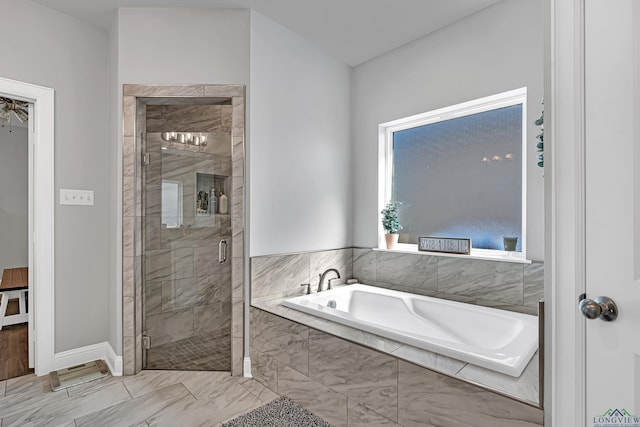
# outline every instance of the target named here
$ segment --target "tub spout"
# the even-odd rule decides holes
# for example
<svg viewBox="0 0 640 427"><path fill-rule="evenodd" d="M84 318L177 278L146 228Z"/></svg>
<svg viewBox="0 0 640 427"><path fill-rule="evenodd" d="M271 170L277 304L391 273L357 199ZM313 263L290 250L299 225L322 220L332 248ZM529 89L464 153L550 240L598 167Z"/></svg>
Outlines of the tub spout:
<svg viewBox="0 0 640 427"><path fill-rule="evenodd" d="M324 281L327 274L331 272L335 272L337 276L337 279L341 277L339 272L338 270L334 268L330 268L325 271L321 274L319 276L319 282L317 290L317 292L321 292L323 290L322 287ZM329 280L328 284L328 288L326 289L331 289L331 284Z"/></svg>

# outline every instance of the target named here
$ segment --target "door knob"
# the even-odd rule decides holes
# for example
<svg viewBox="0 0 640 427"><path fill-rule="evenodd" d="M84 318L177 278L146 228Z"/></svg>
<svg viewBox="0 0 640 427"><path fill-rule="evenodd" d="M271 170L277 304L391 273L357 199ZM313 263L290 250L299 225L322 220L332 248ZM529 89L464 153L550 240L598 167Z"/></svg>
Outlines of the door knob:
<svg viewBox="0 0 640 427"><path fill-rule="evenodd" d="M618 309L616 303L608 297L604 296L599 296L593 300L587 299L585 294L581 294L579 302L579 308L583 315L589 319L599 318L605 321L614 321L618 315Z"/></svg>

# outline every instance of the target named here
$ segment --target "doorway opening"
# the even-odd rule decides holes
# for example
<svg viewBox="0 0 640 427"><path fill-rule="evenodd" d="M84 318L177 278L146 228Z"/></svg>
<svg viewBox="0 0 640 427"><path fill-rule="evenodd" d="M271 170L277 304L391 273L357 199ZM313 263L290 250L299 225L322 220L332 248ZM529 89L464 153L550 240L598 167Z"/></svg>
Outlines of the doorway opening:
<svg viewBox="0 0 640 427"><path fill-rule="evenodd" d="M8 260L9 264L2 264L3 274L2 283L4 300L7 306L3 313L3 325L10 323L21 325L26 322L26 342L21 342L22 351L26 346L28 356L27 369L33 369L36 375L44 375L53 370L55 325L54 318L54 133L54 93L52 89L0 77L0 97L12 100L1 106L12 120L15 115L17 121L28 118L25 130L27 147L26 162L22 166L26 171L26 210L24 206L24 193L20 198L20 207L9 207L22 210L22 222L27 217L25 249L20 249L17 259ZM3 197L9 194L10 201L19 196L3 189ZM12 180L11 185L16 184L24 192L24 183ZM12 310L9 303L12 299L17 306ZM6 203L2 201L2 212L6 211ZM23 133L12 127L11 133ZM12 318L6 323L4 313ZM23 341L24 331L18 340ZM25 179L24 169L21 176ZM24 250L27 254L25 263Z"/></svg>
<svg viewBox="0 0 640 427"><path fill-rule="evenodd" d="M29 111L30 107L28 102L0 96L0 234L4 243L0 246L0 349L0 381L31 373L29 354L29 336L27 307L28 293L29 251L29 160Z"/></svg>

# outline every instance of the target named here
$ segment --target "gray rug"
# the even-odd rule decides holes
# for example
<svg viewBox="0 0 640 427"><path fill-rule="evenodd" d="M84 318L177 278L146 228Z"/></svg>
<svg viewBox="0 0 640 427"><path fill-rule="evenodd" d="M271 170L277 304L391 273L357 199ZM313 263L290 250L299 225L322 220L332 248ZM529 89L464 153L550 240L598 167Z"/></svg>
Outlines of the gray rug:
<svg viewBox="0 0 640 427"><path fill-rule="evenodd" d="M271 402L222 424L222 427L250 427L254 426L269 427L332 427L329 423L313 414L303 407L297 404L285 397L279 397Z"/></svg>

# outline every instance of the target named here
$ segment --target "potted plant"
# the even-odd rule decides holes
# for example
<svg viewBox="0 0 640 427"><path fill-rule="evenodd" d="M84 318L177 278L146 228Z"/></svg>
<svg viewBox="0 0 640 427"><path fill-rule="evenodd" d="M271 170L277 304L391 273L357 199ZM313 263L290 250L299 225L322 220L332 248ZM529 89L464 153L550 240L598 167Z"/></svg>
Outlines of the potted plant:
<svg viewBox="0 0 640 427"><path fill-rule="evenodd" d="M402 229L402 226L399 221L398 216L398 211L400 204L399 202L392 202L387 204L385 208L381 211L382 217L382 223L385 233L386 244L388 249L393 249L397 243L399 236L398 231Z"/></svg>

